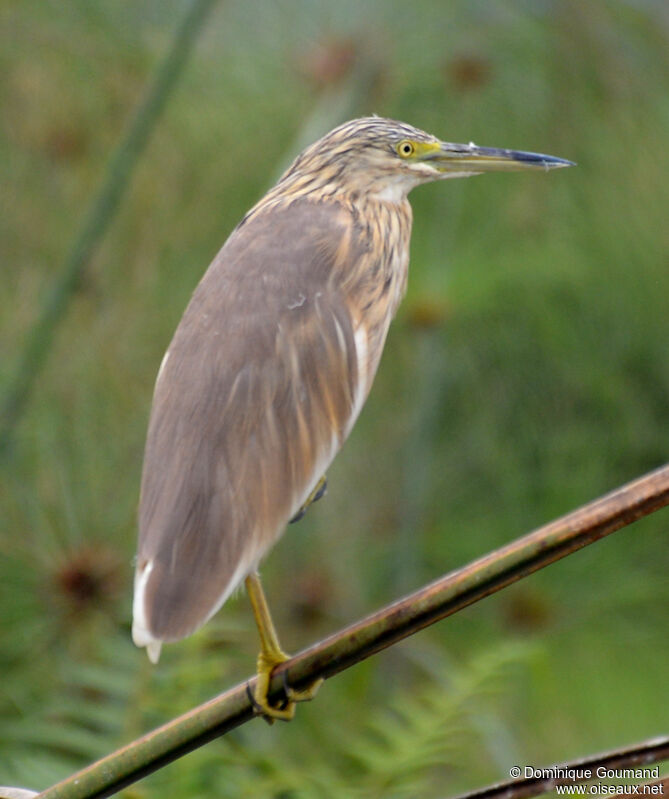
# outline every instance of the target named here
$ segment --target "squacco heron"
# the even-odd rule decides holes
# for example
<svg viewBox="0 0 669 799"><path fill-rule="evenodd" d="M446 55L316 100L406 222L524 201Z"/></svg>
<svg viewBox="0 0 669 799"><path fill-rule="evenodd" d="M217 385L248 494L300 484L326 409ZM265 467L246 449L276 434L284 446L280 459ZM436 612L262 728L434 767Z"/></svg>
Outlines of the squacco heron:
<svg viewBox="0 0 669 799"><path fill-rule="evenodd" d="M540 154L443 142L405 123L370 116L343 124L306 149L236 227L200 281L159 367L151 411L142 476L135 586L133 638L156 663L163 643L183 639L205 623L244 580L261 638L254 706L267 719L291 719L298 700L311 697L315 689L298 694L290 689L282 706L269 704L268 691L272 669L287 658L279 644L257 572L259 563L290 521L300 517L325 488L325 472L349 434L370 391L390 324L407 286L412 211L406 195L416 186L432 181L496 171L547 170L571 165L569 161Z"/></svg>

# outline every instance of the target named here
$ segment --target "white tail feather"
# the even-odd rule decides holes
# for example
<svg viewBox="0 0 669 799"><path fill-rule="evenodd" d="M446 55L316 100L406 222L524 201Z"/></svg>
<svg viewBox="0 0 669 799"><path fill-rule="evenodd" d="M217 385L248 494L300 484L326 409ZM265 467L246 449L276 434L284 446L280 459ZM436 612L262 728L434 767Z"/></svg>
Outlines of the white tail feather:
<svg viewBox="0 0 669 799"><path fill-rule="evenodd" d="M145 589L154 564L149 560L143 567L138 567L135 576L133 607L133 618L132 637L136 647L147 647L147 654L151 662L155 664L159 659L162 643L151 634L146 621L145 606Z"/></svg>

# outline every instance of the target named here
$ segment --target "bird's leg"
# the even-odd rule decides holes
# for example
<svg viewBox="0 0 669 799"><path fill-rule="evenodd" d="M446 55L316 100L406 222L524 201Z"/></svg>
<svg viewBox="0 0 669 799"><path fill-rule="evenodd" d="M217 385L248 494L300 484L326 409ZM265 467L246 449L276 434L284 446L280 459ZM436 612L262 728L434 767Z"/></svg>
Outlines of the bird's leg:
<svg viewBox="0 0 669 799"><path fill-rule="evenodd" d="M259 634L261 646L257 661L257 680L255 690L251 696L255 711L271 724L275 719L290 721L294 716L296 702L312 700L323 680L319 679L303 690L297 691L291 688L284 682L286 699L282 707L275 707L269 704L268 695L272 673L275 667L290 658L281 648L258 573L253 571L246 578L245 583Z"/></svg>
<svg viewBox="0 0 669 799"><path fill-rule="evenodd" d="M327 490L327 479L325 474L319 481L311 493L297 512L289 521L291 524L302 519L310 505L323 497Z"/></svg>

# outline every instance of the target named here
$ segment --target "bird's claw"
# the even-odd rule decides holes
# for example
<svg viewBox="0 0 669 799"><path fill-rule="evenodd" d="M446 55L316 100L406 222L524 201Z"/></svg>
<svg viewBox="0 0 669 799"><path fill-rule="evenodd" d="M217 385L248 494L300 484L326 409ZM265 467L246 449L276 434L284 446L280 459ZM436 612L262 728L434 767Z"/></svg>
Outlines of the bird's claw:
<svg viewBox="0 0 669 799"><path fill-rule="evenodd" d="M246 683L246 692L255 714L262 717L269 725L273 724L275 720L290 721L294 717L295 709L294 702L292 705L284 700L281 707L275 707L269 704L269 700L257 696L257 691L252 690L250 683Z"/></svg>
<svg viewBox="0 0 669 799"><path fill-rule="evenodd" d="M294 704L300 702L310 701L315 697L323 682L323 678L318 678L312 682L305 688L298 690L291 687L287 681L287 670L282 673L282 680L284 693L286 702Z"/></svg>
<svg viewBox="0 0 669 799"><path fill-rule="evenodd" d="M262 651L258 657L258 675L255 690L251 689L250 683L247 683L246 690L255 714L261 716L268 724L273 724L275 720L289 721L294 718L296 705L298 702L309 701L313 699L324 680L319 678L304 689L297 690L288 685L286 670L282 674L284 697L278 706L270 704L268 695L272 672L276 666L289 658L283 653L277 653L276 657L268 658Z"/></svg>

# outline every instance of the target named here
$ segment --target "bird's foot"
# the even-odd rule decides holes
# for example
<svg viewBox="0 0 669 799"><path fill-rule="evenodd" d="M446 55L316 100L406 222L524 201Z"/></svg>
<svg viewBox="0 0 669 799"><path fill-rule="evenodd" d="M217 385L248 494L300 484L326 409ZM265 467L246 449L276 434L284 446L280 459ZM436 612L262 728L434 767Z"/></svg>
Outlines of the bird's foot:
<svg viewBox="0 0 669 799"><path fill-rule="evenodd" d="M293 517L288 522L292 524L302 519L306 512L309 506L323 497L327 491L327 479L325 474L319 481L314 489L304 503Z"/></svg>
<svg viewBox="0 0 669 799"><path fill-rule="evenodd" d="M318 679L304 689L298 690L291 688L286 682L286 672L283 673L284 698L279 706L270 705L268 694L273 670L280 664L288 660L288 656L281 650L277 650L270 652L261 651L258 656L257 665L257 680L254 692L247 685L247 692L252 703L255 713L262 716L270 725L276 720L289 721L293 719L295 714L296 703L313 699L324 680Z"/></svg>

